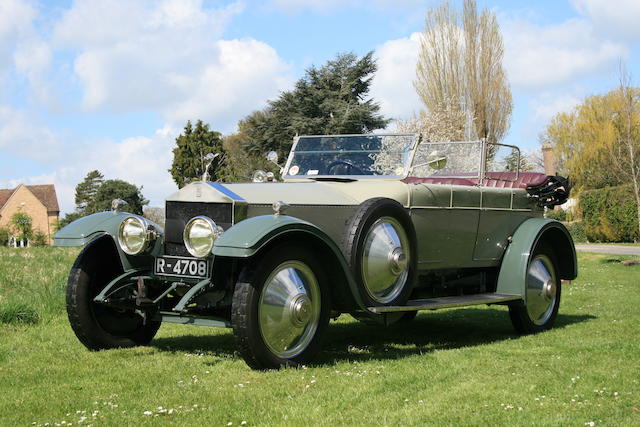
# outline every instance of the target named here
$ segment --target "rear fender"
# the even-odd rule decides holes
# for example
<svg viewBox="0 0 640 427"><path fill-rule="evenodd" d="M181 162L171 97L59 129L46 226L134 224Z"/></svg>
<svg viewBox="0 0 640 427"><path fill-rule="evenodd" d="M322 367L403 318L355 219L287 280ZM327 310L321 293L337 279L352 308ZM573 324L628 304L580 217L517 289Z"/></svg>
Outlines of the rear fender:
<svg viewBox="0 0 640 427"><path fill-rule="evenodd" d="M542 241L548 241L555 250L558 260L558 273L561 279L572 280L577 277L577 262L575 249L573 241L565 226L558 221L542 218L530 218L521 224L513 235L512 240L504 255L498 276L497 293L521 295L524 299L526 295L525 282L528 266L533 252L537 244Z"/></svg>
<svg viewBox="0 0 640 427"><path fill-rule="evenodd" d="M125 254L120 248L117 242L117 235L121 222L127 217L133 215L128 213L101 212L81 218L71 223L54 234L54 246L85 246L86 250L92 242L105 237L109 238L113 243L113 250L117 251L121 264L125 271L137 268L151 268L153 264L153 257L162 255L163 239L160 235L156 240L154 245L149 251L144 254L133 256ZM158 225L157 229L162 229Z"/></svg>
<svg viewBox="0 0 640 427"><path fill-rule="evenodd" d="M213 253L215 257L226 257L242 259L248 259L258 256L278 244L284 242L297 242L312 247L315 253L319 254L327 266L327 273L329 274L333 305L343 311L358 309L368 311L361 299L354 279L341 251L328 235L313 224L294 217L282 215L265 215L247 219L235 225L225 232L214 244Z"/></svg>

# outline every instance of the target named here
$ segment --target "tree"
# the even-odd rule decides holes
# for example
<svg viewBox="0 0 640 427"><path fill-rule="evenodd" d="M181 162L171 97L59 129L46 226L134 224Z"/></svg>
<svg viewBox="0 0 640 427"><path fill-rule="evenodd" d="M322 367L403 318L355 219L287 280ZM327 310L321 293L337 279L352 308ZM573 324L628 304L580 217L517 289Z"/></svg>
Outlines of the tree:
<svg viewBox="0 0 640 427"><path fill-rule="evenodd" d="M640 230L640 89L631 87L631 77L621 66L620 84L616 94L616 113L612 118L616 136L614 141L610 141L606 148L612 159L612 163L624 182L631 182L635 198L639 232Z"/></svg>
<svg viewBox="0 0 640 427"><path fill-rule="evenodd" d="M198 120L194 128L189 120L185 126L184 133L179 135L176 140L176 148L173 149L173 159L172 166L169 170L175 183L181 188L192 181L200 179L204 172L206 161L204 157L209 153L220 154L213 161L209 169L211 180L218 180L218 172L223 163L224 153L221 134L218 132L210 130L209 125Z"/></svg>
<svg viewBox="0 0 640 427"><path fill-rule="evenodd" d="M11 224L13 228L13 231L18 239L22 241L28 240L32 236L33 232L32 225L32 219L27 213L21 212L15 212L12 216L11 220Z"/></svg>
<svg viewBox="0 0 640 427"><path fill-rule="evenodd" d="M372 78L377 68L372 51L359 58L354 53L341 54L320 68L312 67L307 70L305 76L297 81L293 90L281 93L278 99L269 102L268 108L252 113L239 123L239 133L246 138L245 146L249 151L262 155L271 150L276 150L281 158L287 155L291 147L294 135L333 134L359 134L385 127L389 121L379 114L380 106L368 97Z"/></svg>
<svg viewBox="0 0 640 427"><path fill-rule="evenodd" d="M103 175L98 171L92 171L87 174L84 180L76 186L76 211L65 214L64 218L58 221L56 228L60 229L72 222L87 215L110 210L111 208L111 202L115 199L120 199L125 200L128 204L126 211L137 214L142 215L144 206L148 204L141 192L142 188L121 180L103 180ZM81 197L77 197L80 193Z"/></svg>
<svg viewBox="0 0 640 427"><path fill-rule="evenodd" d="M116 180L107 180L102 183L98 189L93 200L90 202L92 213L106 211L110 210L113 199L121 199L128 203L125 209L128 212L140 215L143 215L143 206L148 205L148 200L145 200L141 192L142 188L134 185L122 180L114 179Z"/></svg>
<svg viewBox="0 0 640 427"><path fill-rule="evenodd" d="M161 207L153 207L145 206L143 210L144 214L144 217L157 224L164 227L166 219L165 209Z"/></svg>
<svg viewBox="0 0 640 427"><path fill-rule="evenodd" d="M89 172L81 183L76 186L75 193L75 198L76 210L80 213L86 212L92 200L94 199L99 187L100 187L104 180L104 176L98 170L94 170Z"/></svg>
<svg viewBox="0 0 640 427"><path fill-rule="evenodd" d="M224 164L219 173L219 178L225 182L235 182L250 181L254 171L260 169L277 173L279 169L272 163L267 161L264 153L256 151L251 153L244 149L245 142L248 138L245 133L237 133L223 137L223 144L225 155Z"/></svg>
<svg viewBox="0 0 640 427"><path fill-rule="evenodd" d="M430 111L448 111L458 115L460 110L472 122L473 134L470 138L486 138L488 142L500 142L508 130L512 108L512 98L505 71L502 65L504 48L495 13L484 9L479 16L475 0L465 0L461 16L446 0L441 5L428 11L425 21L425 27L421 37L419 54L414 85L425 107Z"/></svg>
<svg viewBox="0 0 640 427"><path fill-rule="evenodd" d="M398 120L395 124L399 132L421 133L423 141L434 142L439 142L460 141L465 139L465 126L466 116L464 112L450 104L440 104L428 111L421 111L413 117L407 120Z"/></svg>
<svg viewBox="0 0 640 427"><path fill-rule="evenodd" d="M619 86L606 94L590 96L582 104L575 107L572 111L560 113L551 120L542 137L542 141L547 141L554 147L554 151L563 168L568 171L577 190L597 189L624 184L631 184L636 206L639 231L640 229L640 88L631 87L629 75L622 69Z"/></svg>

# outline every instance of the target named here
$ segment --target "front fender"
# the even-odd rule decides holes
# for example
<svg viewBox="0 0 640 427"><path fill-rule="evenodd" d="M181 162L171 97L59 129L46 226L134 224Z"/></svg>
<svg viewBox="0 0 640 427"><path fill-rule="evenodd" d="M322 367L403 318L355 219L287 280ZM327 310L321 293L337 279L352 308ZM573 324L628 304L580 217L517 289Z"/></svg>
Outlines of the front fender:
<svg viewBox="0 0 640 427"><path fill-rule="evenodd" d="M258 253L261 249L267 247L271 242L285 240L288 235L293 236L303 234L309 243L318 243L322 245L332 254L339 267L341 273L349 287L350 292L356 305L362 310L370 312L364 304L359 294L357 286L350 269L342 253L338 247L327 234L311 223L294 217L283 215L265 215L247 219L235 225L229 229L215 242L213 250L214 256L241 258L248 258Z"/></svg>
<svg viewBox="0 0 640 427"><path fill-rule="evenodd" d="M125 254L120 248L117 242L117 236L119 227L123 219L133 214L124 212L101 212L77 219L54 234L54 246L85 246L104 236L108 236L113 242L125 271L135 268L150 268L153 264L153 256L162 255L163 239L160 235L156 240L154 246L145 254L134 256Z"/></svg>
<svg viewBox="0 0 640 427"><path fill-rule="evenodd" d="M108 234L112 236L117 236L118 229L122 220L131 214L125 213L101 212L80 218L72 222L54 234L54 246L83 246L104 234Z"/></svg>
<svg viewBox="0 0 640 427"><path fill-rule="evenodd" d="M503 258L499 273L496 293L519 295L526 298L526 278L527 270L533 251L538 243L543 239L551 242L558 256L558 273L561 279L572 280L577 277L577 261L574 243L569 233L564 225L557 221L543 218L530 218L521 224L513 235L511 243L507 249Z"/></svg>

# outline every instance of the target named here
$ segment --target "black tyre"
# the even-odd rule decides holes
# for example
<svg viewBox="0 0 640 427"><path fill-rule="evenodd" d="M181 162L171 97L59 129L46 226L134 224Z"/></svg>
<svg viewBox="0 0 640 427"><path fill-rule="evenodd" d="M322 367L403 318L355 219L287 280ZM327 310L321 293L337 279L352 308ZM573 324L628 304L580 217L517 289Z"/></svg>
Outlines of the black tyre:
<svg viewBox="0 0 640 427"><path fill-rule="evenodd" d="M285 366L297 366L309 363L320 349L322 338L327 327L330 313L330 302L326 276L315 255L308 249L299 245L284 244L275 247L250 266L245 267L241 274L233 295L231 321L234 334L241 354L249 366L255 369L270 369Z"/></svg>
<svg viewBox="0 0 640 427"><path fill-rule="evenodd" d="M152 340L160 326L160 322L147 320L146 324L141 316L132 311L119 310L94 303L93 299L111 280L121 273L121 267L113 262L107 257L99 258L88 255L81 258L72 269L68 280L66 300L68 317L71 327L78 338L89 350L97 350L115 348L124 348L147 344Z"/></svg>
<svg viewBox="0 0 640 427"><path fill-rule="evenodd" d="M561 297L561 282L558 276L558 265L557 258L551 246L544 242L540 242L533 251L525 279L526 299L526 304L522 302L514 303L509 305L509 312L511 320L516 331L522 334L538 333L550 329L553 325L557 316Z"/></svg>
<svg viewBox="0 0 640 427"><path fill-rule="evenodd" d="M416 263L417 253L413 223L403 206L393 200L385 198L374 198L366 201L359 206L347 223L342 242L342 250L357 282L361 297L366 306L403 305L408 299L412 290L416 271Z"/></svg>

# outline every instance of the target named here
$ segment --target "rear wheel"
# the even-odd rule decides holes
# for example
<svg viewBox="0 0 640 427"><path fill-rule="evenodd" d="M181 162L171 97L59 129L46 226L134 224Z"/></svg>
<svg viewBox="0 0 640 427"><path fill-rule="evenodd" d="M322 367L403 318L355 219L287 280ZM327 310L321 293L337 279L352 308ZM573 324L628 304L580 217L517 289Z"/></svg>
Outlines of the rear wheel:
<svg viewBox="0 0 640 427"><path fill-rule="evenodd" d="M256 369L269 369L284 366L296 366L310 362L320 349L322 337L328 325L330 306L326 277L315 256L306 248L298 245L281 245L272 249L252 267L245 267L237 284L233 296L231 321L235 337L243 357L249 366Z"/></svg>
<svg viewBox="0 0 640 427"><path fill-rule="evenodd" d="M121 267L108 256L99 259L91 254L86 254L73 266L68 280L66 301L68 317L72 328L79 340L90 350L97 350L115 348L124 348L147 344L152 340L160 326L161 322L146 320L132 310L118 309L95 303L93 300L105 286L122 272ZM131 288L129 291L125 288L120 292L134 292Z"/></svg>
<svg viewBox="0 0 640 427"><path fill-rule="evenodd" d="M554 251L548 244L539 243L534 251L527 269L525 286L526 292L526 302L509 305L509 313L515 329L521 334L535 333L550 329L553 325L557 316L561 295L560 280L557 273L557 261Z"/></svg>

